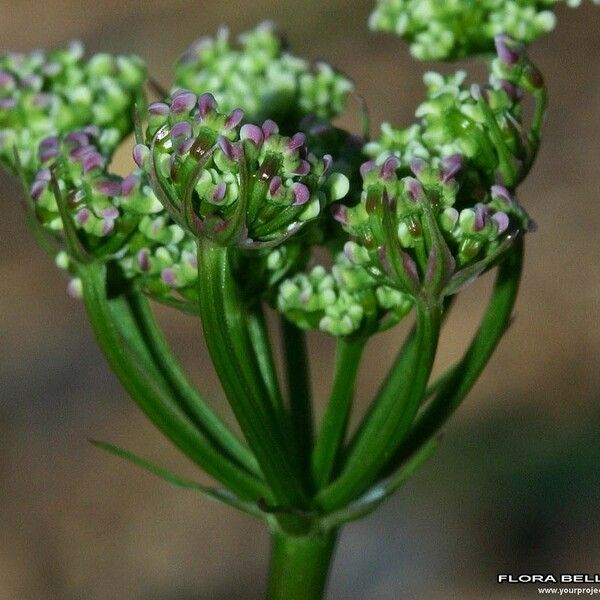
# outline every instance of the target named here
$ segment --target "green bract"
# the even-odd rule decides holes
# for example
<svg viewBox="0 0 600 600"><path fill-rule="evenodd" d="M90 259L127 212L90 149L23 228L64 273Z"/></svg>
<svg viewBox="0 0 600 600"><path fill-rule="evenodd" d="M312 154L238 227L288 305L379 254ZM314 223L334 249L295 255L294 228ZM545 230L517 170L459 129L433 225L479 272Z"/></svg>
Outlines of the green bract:
<svg viewBox="0 0 600 600"><path fill-rule="evenodd" d="M297 127L303 117L313 114L325 118L331 118L345 111L347 96L354 89L351 81L323 61L312 64L285 51L283 42L271 23L263 23L253 30L241 35L237 46L230 42L228 29L221 29L215 38L201 38L186 51L175 67L175 82L178 87L188 89L199 95L209 92L214 95L222 111L229 112L237 108L243 109L249 121L256 122L272 119L280 123L288 133Z"/></svg>
<svg viewBox="0 0 600 600"><path fill-rule="evenodd" d="M409 41L412 55L419 60L444 60L460 58L480 53L492 52L494 45L494 37L499 34L505 34L524 42L531 42L554 28L556 19L551 9L563 0L378 0L375 11L371 15L369 23L372 29L397 34ZM581 0L566 0L568 6L578 6Z"/></svg>
<svg viewBox="0 0 600 600"><path fill-rule="evenodd" d="M114 56L99 53L88 60L83 59L83 47L78 43L72 43L68 48L51 52L36 51L29 54L10 53L0 57L0 162L13 170L16 166L14 150L18 151L20 163L28 177L38 168L37 148L40 141L46 137L92 125L102 128L102 136L97 141L104 154L111 154L122 140L133 129L133 105L146 76L144 63L135 56Z"/></svg>

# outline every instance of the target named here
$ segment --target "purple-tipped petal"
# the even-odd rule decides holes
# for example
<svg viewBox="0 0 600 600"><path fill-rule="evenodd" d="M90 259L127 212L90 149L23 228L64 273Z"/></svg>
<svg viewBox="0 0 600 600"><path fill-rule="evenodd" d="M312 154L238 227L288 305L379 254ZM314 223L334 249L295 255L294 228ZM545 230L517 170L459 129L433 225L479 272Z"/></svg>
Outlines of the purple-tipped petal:
<svg viewBox="0 0 600 600"><path fill-rule="evenodd" d="M105 218L102 224L102 228L101 232L102 236L107 236L113 232L115 224L113 219Z"/></svg>
<svg viewBox="0 0 600 600"><path fill-rule="evenodd" d="M367 175L369 173L377 168L377 166L374 160L370 160L365 162L360 166L360 174L364 179Z"/></svg>
<svg viewBox="0 0 600 600"><path fill-rule="evenodd" d="M169 286L175 286L176 284L176 276L174 272L171 268L166 268L162 270L161 274L161 278L163 282Z"/></svg>
<svg viewBox="0 0 600 600"><path fill-rule="evenodd" d="M270 119L268 119L263 122L262 129L264 136L265 140L269 139L273 135L279 133L279 127L276 122Z"/></svg>
<svg viewBox="0 0 600 600"><path fill-rule="evenodd" d="M217 143L219 147L225 155L225 156L231 160L237 160L241 158L242 154L241 148L237 145L232 143L231 141L224 137L220 136Z"/></svg>
<svg viewBox="0 0 600 600"><path fill-rule="evenodd" d="M294 197L294 201L293 206L299 206L305 204L310 198L310 192L307 186L301 183L295 183L292 187L292 192Z"/></svg>
<svg viewBox="0 0 600 600"><path fill-rule="evenodd" d="M190 123L186 121L176 123L171 130L171 138L176 141L179 138L190 138L192 135L192 127Z"/></svg>
<svg viewBox="0 0 600 600"><path fill-rule="evenodd" d="M323 167L323 174L325 174L332 168L333 162L333 158L330 154L326 154L322 157Z"/></svg>
<svg viewBox="0 0 600 600"><path fill-rule="evenodd" d="M417 176L423 172L427 166L427 163L423 159L418 158L411 160L409 167L413 174Z"/></svg>
<svg viewBox="0 0 600 600"><path fill-rule="evenodd" d="M508 65L513 65L517 63L521 56L521 50L517 43L508 36L504 34L500 34L495 36L494 40L497 54L500 59Z"/></svg>
<svg viewBox="0 0 600 600"><path fill-rule="evenodd" d="M227 118L225 122L225 129L232 129L238 126L241 121L243 120L244 116L244 111L239 108L234 110L233 110Z"/></svg>
<svg viewBox="0 0 600 600"><path fill-rule="evenodd" d="M332 216L335 220L343 225L348 225L348 209L344 204L338 204L331 207L331 212Z"/></svg>
<svg viewBox="0 0 600 600"><path fill-rule="evenodd" d="M384 162L381 168L381 175L384 180L389 180L393 179L396 173L396 169L400 166L400 162L398 158L394 156L389 156Z"/></svg>
<svg viewBox="0 0 600 600"><path fill-rule="evenodd" d="M88 136L85 132L81 131L74 131L76 132L71 132L66 135L64 139L67 142L72 142L78 147L85 147L90 145L90 141Z"/></svg>
<svg viewBox="0 0 600 600"><path fill-rule="evenodd" d="M41 179L36 179L31 186L30 190L30 194L33 200L38 200L47 187L48 183L47 181L39 180Z"/></svg>
<svg viewBox="0 0 600 600"><path fill-rule="evenodd" d="M153 102L148 107L148 113L152 116L165 116L169 114L170 110L169 105L163 102Z"/></svg>
<svg viewBox="0 0 600 600"><path fill-rule="evenodd" d="M101 136L101 132L98 126L92 125L86 125L82 130L82 132L86 134L88 138L97 139Z"/></svg>
<svg viewBox="0 0 600 600"><path fill-rule="evenodd" d="M249 140L253 142L255 146L260 147L264 140L264 136L263 132L261 128L253 124L245 124L240 131L240 138L243 140Z"/></svg>
<svg viewBox="0 0 600 600"><path fill-rule="evenodd" d="M419 288L420 284L418 270L415 262L407 253L402 251L401 253L402 263L403 269L405 273L409 278L415 287Z"/></svg>
<svg viewBox="0 0 600 600"><path fill-rule="evenodd" d="M464 162L463 156L457 153L445 157L442 161L442 182L447 183L463 168Z"/></svg>
<svg viewBox="0 0 600 600"><path fill-rule="evenodd" d="M217 103L215 98L212 94L208 93L204 93L199 97L198 102L199 112L201 117L206 117L210 112L214 111L217 107Z"/></svg>
<svg viewBox="0 0 600 600"><path fill-rule="evenodd" d="M417 179L410 177L405 177L405 188L408 195L410 199L416 202L420 198L423 193L423 188L421 184Z"/></svg>
<svg viewBox="0 0 600 600"><path fill-rule="evenodd" d="M305 142L305 135L301 132L294 134L287 144L287 148L289 151L293 151L297 150L303 146Z"/></svg>
<svg viewBox="0 0 600 600"><path fill-rule="evenodd" d="M474 206L475 215L475 219L473 227L473 230L477 232L481 230L485 227L485 223L486 207L482 204L478 204Z"/></svg>
<svg viewBox="0 0 600 600"><path fill-rule="evenodd" d="M94 186L95 190L100 193L104 195L112 197L120 195L121 191L121 184L120 182L108 179L106 179L97 182Z"/></svg>
<svg viewBox="0 0 600 600"><path fill-rule="evenodd" d="M132 192L136 189L139 184L141 179L139 175L132 173L123 180L121 186L121 194L124 196L130 196Z"/></svg>
<svg viewBox="0 0 600 600"><path fill-rule="evenodd" d="M191 111L197 103L197 96L192 92L188 90L180 90L173 94L172 96L170 109L172 113L179 114Z"/></svg>
<svg viewBox="0 0 600 600"><path fill-rule="evenodd" d="M146 248L142 248L144 249L139 250L136 257L139 266L141 270L145 272L150 270L150 251Z"/></svg>
<svg viewBox="0 0 600 600"><path fill-rule="evenodd" d="M97 168L101 168L104 162L102 156L97 152L91 152L86 154L83 158L82 162L84 175L90 171Z"/></svg>
<svg viewBox="0 0 600 600"><path fill-rule="evenodd" d="M309 174L311 169L311 166L309 162L305 160L300 160L300 162L298 166L294 172L297 175L301 176L305 176Z"/></svg>
<svg viewBox="0 0 600 600"><path fill-rule="evenodd" d="M501 185L493 185L491 188L491 194L493 199L499 199L506 203L507 205L512 206L513 204L513 199L510 193L507 188Z"/></svg>
<svg viewBox="0 0 600 600"><path fill-rule="evenodd" d="M141 169L144 165L145 161L148 157L150 152L149 148L143 144L136 144L133 149L132 154L134 161Z"/></svg>
<svg viewBox="0 0 600 600"><path fill-rule="evenodd" d="M75 216L75 221L80 225L84 225L89 219L91 215L91 211L87 208L81 208L83 209L79 210Z"/></svg>
<svg viewBox="0 0 600 600"><path fill-rule="evenodd" d="M177 148L177 153L182 156L190 152L196 141L195 138L189 138L180 144Z"/></svg>
<svg viewBox="0 0 600 600"><path fill-rule="evenodd" d="M282 181L281 177L277 176L274 176L271 180L269 184L269 192L271 196L274 196L280 189L282 185Z"/></svg>
<svg viewBox="0 0 600 600"><path fill-rule="evenodd" d="M505 232L508 228L509 224L509 218L507 214L501 211L496 213L492 216L492 220L495 221L498 227L498 233L501 234Z"/></svg>
<svg viewBox="0 0 600 600"><path fill-rule="evenodd" d="M112 206L102 209L101 213L104 218L110 220L114 220L119 217L119 212L117 208L113 206Z"/></svg>
<svg viewBox="0 0 600 600"><path fill-rule="evenodd" d="M221 181L216 187L212 195L212 198L215 203L219 203L223 201L227 190L225 182Z"/></svg>

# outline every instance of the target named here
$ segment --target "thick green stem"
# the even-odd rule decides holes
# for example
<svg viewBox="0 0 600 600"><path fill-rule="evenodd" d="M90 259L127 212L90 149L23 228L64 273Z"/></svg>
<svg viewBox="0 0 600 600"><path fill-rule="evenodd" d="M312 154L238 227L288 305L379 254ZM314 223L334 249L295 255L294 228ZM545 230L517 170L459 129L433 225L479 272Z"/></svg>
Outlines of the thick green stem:
<svg viewBox="0 0 600 600"><path fill-rule="evenodd" d="M290 536L277 531L272 534L271 559L267 596L267 600L321 600L324 596L326 585L337 537L337 530L307 536Z"/></svg>
<svg viewBox="0 0 600 600"><path fill-rule="evenodd" d="M312 457L312 463L313 479L318 490L329 482L334 469L339 452L345 438L355 387L360 362L366 342L366 338L356 338L350 339L340 338L337 343L334 380L330 397L325 413Z"/></svg>
<svg viewBox="0 0 600 600"><path fill-rule="evenodd" d="M278 503L283 506L303 507L306 503L306 494L301 482L297 466L289 452L289 443L274 410L258 364L248 329L247 310L231 270L229 250L202 237L199 241L199 306L206 343L221 383L242 430Z"/></svg>

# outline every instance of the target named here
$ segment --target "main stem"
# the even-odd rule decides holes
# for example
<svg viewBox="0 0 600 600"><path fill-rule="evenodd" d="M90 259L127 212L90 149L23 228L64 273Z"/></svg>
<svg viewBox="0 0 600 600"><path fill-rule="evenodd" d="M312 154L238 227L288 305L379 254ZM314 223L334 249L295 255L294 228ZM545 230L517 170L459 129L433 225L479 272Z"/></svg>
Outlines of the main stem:
<svg viewBox="0 0 600 600"><path fill-rule="evenodd" d="M302 536L293 536L277 531L272 533L271 544L271 557L267 596L267 600L322 600L324 597L328 576L338 534L337 530L331 530L327 532Z"/></svg>

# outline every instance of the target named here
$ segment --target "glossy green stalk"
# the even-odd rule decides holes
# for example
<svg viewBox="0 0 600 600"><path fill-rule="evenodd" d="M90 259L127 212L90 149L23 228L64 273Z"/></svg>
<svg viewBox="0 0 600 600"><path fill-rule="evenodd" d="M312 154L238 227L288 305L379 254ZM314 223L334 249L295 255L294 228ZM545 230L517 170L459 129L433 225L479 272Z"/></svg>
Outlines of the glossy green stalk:
<svg viewBox="0 0 600 600"><path fill-rule="evenodd" d="M317 503L324 509L330 511L341 507L361 494L376 477L401 443L410 427L426 389L436 352L441 319L441 307L429 305L421 301L417 303L416 335L407 344L405 356L399 363L380 391L371 409L364 420L356 435L340 476L317 495ZM406 381L399 394L395 379Z"/></svg>
<svg viewBox="0 0 600 600"><path fill-rule="evenodd" d="M321 600L324 596L328 575L337 537L337 532L332 530L326 532L303 536L290 536L277 531L272 533L270 570L268 583L267 600Z"/></svg>
<svg viewBox="0 0 600 600"><path fill-rule="evenodd" d="M158 325L148 301L140 292L133 292L127 295L126 300L136 324L145 343L157 366L177 396L181 400L182 406L194 422L213 443L250 472L260 476L260 470L254 457L247 447L243 445L235 435L219 417L214 413L205 400L187 378Z"/></svg>
<svg viewBox="0 0 600 600"><path fill-rule="evenodd" d="M317 489L321 489L330 481L345 437L355 389L359 366L366 342L366 338L338 338L336 350L336 357L332 390L312 456L312 472L315 485Z"/></svg>
<svg viewBox="0 0 600 600"><path fill-rule="evenodd" d="M230 264L228 248L220 246L205 238L198 240L199 288L199 306L206 343L221 383L242 430L278 503L285 506L303 506L306 502L306 494L301 483L297 467L290 456L288 443L282 430L257 365L247 326L246 314L247 310L236 286Z"/></svg>
<svg viewBox="0 0 600 600"><path fill-rule="evenodd" d="M398 450L390 464L390 468L400 463L419 448L440 429L469 392L491 357L495 349L509 326L519 287L523 261L523 240L521 235L513 248L499 266L493 293L477 333L459 364L450 370L447 376L442 379L436 391L436 395L417 418L409 435Z"/></svg>
<svg viewBox="0 0 600 600"><path fill-rule="evenodd" d="M152 360L150 353L144 350L144 343L135 330L119 319L119 312L123 310L123 298L109 300L106 293L106 267L98 262L79 266L78 273L82 281L85 305L96 337L110 365L127 391L157 428L193 461L243 499L256 501L263 497L271 497L270 490L258 479L241 468L224 455L196 428L174 400L172 391Z"/></svg>
<svg viewBox="0 0 600 600"><path fill-rule="evenodd" d="M310 370L306 333L282 316L281 321L281 327L286 378L289 403L289 410L291 425L302 468L307 471L310 469L310 458L313 446L314 432L313 414L311 401L312 395L310 380Z"/></svg>

